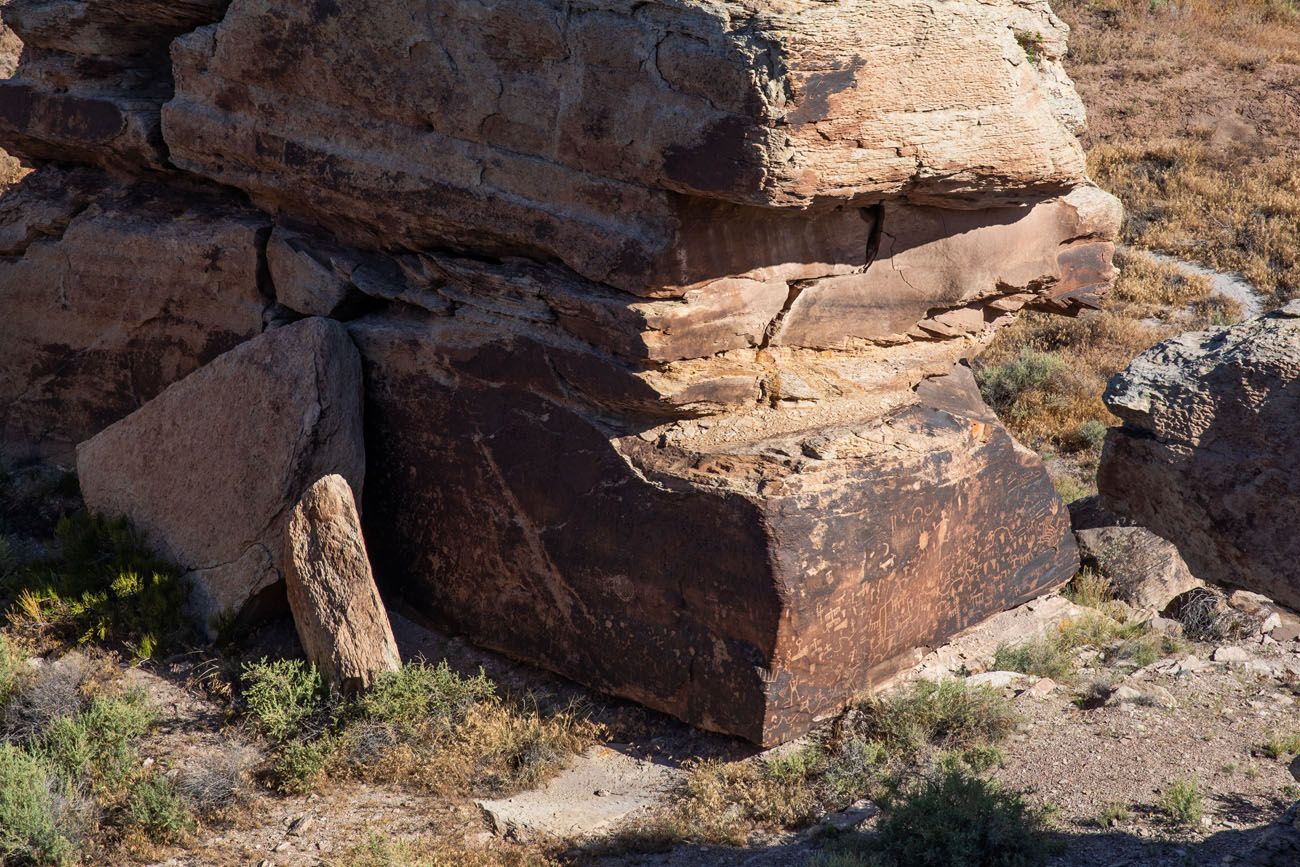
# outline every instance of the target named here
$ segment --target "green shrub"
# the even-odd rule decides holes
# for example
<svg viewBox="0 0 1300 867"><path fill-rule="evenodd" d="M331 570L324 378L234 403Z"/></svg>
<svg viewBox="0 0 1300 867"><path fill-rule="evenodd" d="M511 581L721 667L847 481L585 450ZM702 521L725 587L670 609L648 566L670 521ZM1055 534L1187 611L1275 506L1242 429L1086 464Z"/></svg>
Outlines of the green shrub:
<svg viewBox="0 0 1300 867"><path fill-rule="evenodd" d="M893 752L914 755L930 747L945 750L960 749L1002 741L1015 727L1019 719L1008 701L994 689L954 679L937 683L918 681L887 696L870 698L855 705L857 717L853 725L856 735L866 740L877 741Z"/></svg>
<svg viewBox="0 0 1300 867"><path fill-rule="evenodd" d="M178 569L154 557L141 536L125 519L110 519L83 513L61 519L56 528L59 556L18 570L4 580L4 587L20 601L20 613L79 642L105 642L126 647L138 658L148 658L189 636L188 620L182 612L188 592Z"/></svg>
<svg viewBox="0 0 1300 867"><path fill-rule="evenodd" d="M142 693L133 691L114 698L96 698L82 711L73 716L56 718L36 743L35 750L55 775L68 784L75 786L84 785L94 793L109 794L119 791L138 769L138 757L134 744L147 730L153 718Z"/></svg>
<svg viewBox="0 0 1300 867"><path fill-rule="evenodd" d="M464 678L453 672L444 660L434 667L421 662L405 664L399 671L381 674L370 691L362 694L356 701L355 709L362 717L404 728L425 723L432 717L448 721L460 720L468 708L495 695L495 685L481 672L472 678Z"/></svg>
<svg viewBox="0 0 1300 867"><path fill-rule="evenodd" d="M72 844L59 830L55 818L50 777L40 761L25 751L6 743L0 743L0 863L55 865L64 863L72 855Z"/></svg>
<svg viewBox="0 0 1300 867"><path fill-rule="evenodd" d="M1300 755L1300 734L1280 735L1275 734L1269 737L1262 748L1264 753L1273 759L1278 760L1285 759L1293 756Z"/></svg>
<svg viewBox="0 0 1300 867"><path fill-rule="evenodd" d="M136 781L130 789L124 811L125 826L143 831L153 840L164 842L175 842L195 828L194 818L178 795L171 781L165 777L155 774Z"/></svg>
<svg viewBox="0 0 1300 867"><path fill-rule="evenodd" d="M1006 790L994 782L951 768L901 788L882 802L882 816L873 835L851 844L862 864L874 867L1031 867L1045 863L1051 848L1046 832L1045 811L1029 806L1020 794Z"/></svg>
<svg viewBox="0 0 1300 867"><path fill-rule="evenodd" d="M997 649L992 665L995 671L1013 671L1056 680L1064 680L1072 674L1074 667L1074 659L1063 647L1060 642L1042 638L1011 646L1001 646Z"/></svg>
<svg viewBox="0 0 1300 867"><path fill-rule="evenodd" d="M6 636L0 633L0 713L6 708L17 690L19 673L22 669L22 660L12 647L10 642Z"/></svg>
<svg viewBox="0 0 1300 867"><path fill-rule="evenodd" d="M333 737L326 735L309 740L292 740L281 744L277 750L273 768L274 785L279 791L289 794L306 794L315 786L337 752L337 743Z"/></svg>
<svg viewBox="0 0 1300 867"><path fill-rule="evenodd" d="M1016 404L1021 397L1030 391L1050 391L1053 381L1066 371L1066 364L1058 355L1025 347L1004 364L979 368L976 372L977 383L987 403L1001 414L1005 413L1014 416L1017 410Z"/></svg>
<svg viewBox="0 0 1300 867"><path fill-rule="evenodd" d="M1197 783L1193 779L1176 779L1170 786L1160 801L1160 809L1172 823L1186 826L1199 825L1203 816L1204 802Z"/></svg>
<svg viewBox="0 0 1300 867"><path fill-rule="evenodd" d="M263 734L273 741L282 743L301 735L305 726L311 723L319 723L326 710L326 705L322 680L315 667L303 661L286 659L271 661L264 658L257 662L245 664L242 669L243 697L247 711Z"/></svg>

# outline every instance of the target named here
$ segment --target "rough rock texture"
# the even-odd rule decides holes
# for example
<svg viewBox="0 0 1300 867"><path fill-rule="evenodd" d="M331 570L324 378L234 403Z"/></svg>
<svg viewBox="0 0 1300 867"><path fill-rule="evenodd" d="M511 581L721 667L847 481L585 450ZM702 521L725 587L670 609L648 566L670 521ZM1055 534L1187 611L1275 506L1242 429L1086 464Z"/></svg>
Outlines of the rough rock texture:
<svg viewBox="0 0 1300 867"><path fill-rule="evenodd" d="M0 9L6 23L22 41L25 49L12 77L0 82L0 133L9 151L26 158L83 161L118 167L165 168L166 156L159 125L159 108L173 93L166 48L173 37L219 19L229 0L7 0Z"/></svg>
<svg viewBox="0 0 1300 867"><path fill-rule="evenodd" d="M1078 530L1076 534L1083 565L1097 569L1110 579L1120 600L1140 608L1150 608L1160 612L1176 597L1203 584L1189 569L1175 546L1143 527L1110 526L1101 528Z"/></svg>
<svg viewBox="0 0 1300 867"><path fill-rule="evenodd" d="M77 448L77 467L86 504L93 512L128 516L160 554L186 570L193 586L192 607L198 620L212 631L282 577L285 524L303 492L323 475L339 474L360 492L364 476L359 359L343 327L329 319L313 318L270 331L243 344L170 387L141 408Z"/></svg>
<svg viewBox="0 0 1300 867"><path fill-rule="evenodd" d="M788 740L851 695L911 661L911 652L1064 582L1078 565L1067 517L1036 457L1018 447L981 402L968 369L925 382L917 392L894 382L888 398L863 394L860 402L774 419L760 407L713 422L664 424L621 433L570 397L576 390L617 386L590 378L608 369L516 337L480 342L452 321L361 319L351 327L366 362L370 493L366 520L377 567L434 616L479 642L702 725L768 744Z"/></svg>
<svg viewBox="0 0 1300 867"><path fill-rule="evenodd" d="M399 670L401 662L392 629L372 574L352 489L341 475L328 475L312 484L293 508L286 529L283 563L288 600L301 642L308 656L331 687L346 694L370 686L379 673Z"/></svg>
<svg viewBox="0 0 1300 867"><path fill-rule="evenodd" d="M1086 182L1082 151L1067 125L1078 123L1078 102L1059 70L1066 29L1041 0L948 3L939 8L930 0L855 0L845 3L652 0L538 0L483 4L444 0L295 4L274 0L234 0L222 22L182 38L173 48L178 94L164 109L165 136L175 164L249 191L261 207L318 222L361 246L447 247L558 258L581 275L638 294L681 296L691 287L721 279L800 280L849 275L870 264L881 220L870 207L891 198L975 210L962 218L973 225L1003 225L1009 215L990 206L1028 207ZM928 233L903 217L896 231L886 213L883 228L904 248L916 247ZM1016 34L1037 34L1041 64L1031 63ZM1057 233L1058 242L1090 234Z"/></svg>
<svg viewBox="0 0 1300 867"><path fill-rule="evenodd" d="M1195 574L1209 581L1253 588L1292 608L1300 608L1300 585L1295 568L1300 556L1300 475L1294 470L1300 449L1300 303L1293 302L1278 312L1231 327L1187 334L1157 345L1111 381L1105 396L1107 404L1125 423L1108 436L1099 474L1099 484L1106 506L1174 542Z"/></svg>
<svg viewBox="0 0 1300 867"><path fill-rule="evenodd" d="M166 188L146 183L120 184L94 169L63 170L51 167L29 175L0 199L0 431L0 454L16 457L36 455L61 459L70 457L76 444L136 409L167 386L223 352L260 333L269 302L260 289L259 247L270 228L264 217L227 196Z"/></svg>
<svg viewBox="0 0 1300 867"><path fill-rule="evenodd" d="M93 163L176 187L217 181L231 210L179 222L201 236L246 208L232 187L275 224L219 249L254 262L268 322L318 315L344 321L361 352L367 387L366 531L378 578L425 612L487 645L707 726L769 743L788 738L957 631L1068 579L1078 563L1067 516L1036 457L1016 445L983 405L964 362L1021 308L1076 312L1109 284L1119 204L1090 183L1076 138L1083 110L1060 66L1067 30L1041 0L485 0L357 0L353 2L9 0L28 50L0 117L0 144L26 156ZM191 461L194 484L262 468L253 502L280 504L226 535L232 550L184 552L191 566L263 558L235 579L220 575L206 610L234 608L279 571L256 541L300 495L292 449L268 452L292 407L270 369L242 378L239 399L269 402L265 416L234 413L213 420L230 441ZM135 501L147 523L174 514L173 537L211 540L214 516L152 488ZM129 257L139 274L167 273L172 256L138 245ZM170 393L146 426L174 419L203 395ZM61 296L52 270L30 291ZM97 439L82 452L108 461ZM39 217L53 206L18 203Z"/></svg>

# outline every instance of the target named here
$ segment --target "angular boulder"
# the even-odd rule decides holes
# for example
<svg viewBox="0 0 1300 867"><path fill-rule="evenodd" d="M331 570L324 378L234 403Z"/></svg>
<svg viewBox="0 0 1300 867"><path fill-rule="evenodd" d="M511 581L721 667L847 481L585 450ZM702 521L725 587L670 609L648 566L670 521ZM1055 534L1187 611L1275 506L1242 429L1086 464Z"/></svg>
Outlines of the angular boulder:
<svg viewBox="0 0 1300 867"><path fill-rule="evenodd" d="M616 367L570 354L568 348L441 318L366 317L351 324L366 365L369 469L366 526L378 572L433 618L477 642L698 724L768 745L794 738L853 694L879 683L952 634L1064 583L1078 567L1068 516L1035 455L1017 446L980 399L969 369L947 363L930 379L857 386L856 400L811 402L802 412L754 408L692 422L673 419L614 427L597 399L617 400Z"/></svg>
<svg viewBox="0 0 1300 867"><path fill-rule="evenodd" d="M1235 326L1186 334L1155 346L1112 380L1105 394L1106 405L1125 422L1108 435L1099 473L1099 489L1107 507L1175 543L1194 574L1208 581L1254 589L1292 608L1300 608L1300 473L1295 472L1300 448L1300 303L1292 302L1281 310Z"/></svg>
<svg viewBox="0 0 1300 867"><path fill-rule="evenodd" d="M1117 598L1139 608L1161 611L1176 597L1204 584L1190 570L1175 546L1144 527L1124 526L1109 526L1075 531L1083 565L1097 569L1112 582Z"/></svg>
<svg viewBox="0 0 1300 867"><path fill-rule="evenodd" d="M191 608L210 635L283 577L284 528L303 491L323 476L337 473L359 492L364 478L360 368L356 350L341 324L314 317L270 331L235 348L164 391L143 407L77 447L77 467L87 507L94 512L129 517L159 553L185 570L192 584Z"/></svg>
<svg viewBox="0 0 1300 867"><path fill-rule="evenodd" d="M380 673L395 671L402 665L391 626L373 577L351 487L341 475L328 475L313 483L294 506L286 528L283 564L289 605L304 649L331 688L347 695L370 686Z"/></svg>
<svg viewBox="0 0 1300 867"><path fill-rule="evenodd" d="M143 405L163 389L229 349L261 333L270 301L263 295L260 260L270 226L266 218L219 190L177 190L147 182L122 183L95 169L48 167L30 174L0 197L0 436L0 455L68 460L77 445Z"/></svg>

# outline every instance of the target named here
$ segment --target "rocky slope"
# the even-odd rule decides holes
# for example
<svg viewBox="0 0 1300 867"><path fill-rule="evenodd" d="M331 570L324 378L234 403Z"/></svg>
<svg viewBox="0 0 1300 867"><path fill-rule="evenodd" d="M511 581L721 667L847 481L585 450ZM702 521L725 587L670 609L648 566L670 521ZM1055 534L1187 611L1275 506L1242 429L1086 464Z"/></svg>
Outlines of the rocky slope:
<svg viewBox="0 0 1300 867"><path fill-rule="evenodd" d="M0 201L0 298L11 313L0 326L0 401L6 451L60 456L132 411L181 416L148 400L237 343L306 314L340 318L360 351L365 379L365 530L381 581L436 619L478 642L705 726L768 744L788 739L944 637L1065 581L1078 565L1066 515L1037 459L1015 444L984 405L962 360L979 351L997 325L1027 306L1070 313L1108 286L1119 206L1090 184L1076 139L1083 111L1060 66L1067 31L1042 0L856 0L841 4L696 0L470 3L448 0L336 3L9 0L0 11L26 46L13 78L0 83L0 144L41 167ZM128 500L180 481L165 462L116 479ZM213 467L200 483L237 497L244 470Z"/></svg>

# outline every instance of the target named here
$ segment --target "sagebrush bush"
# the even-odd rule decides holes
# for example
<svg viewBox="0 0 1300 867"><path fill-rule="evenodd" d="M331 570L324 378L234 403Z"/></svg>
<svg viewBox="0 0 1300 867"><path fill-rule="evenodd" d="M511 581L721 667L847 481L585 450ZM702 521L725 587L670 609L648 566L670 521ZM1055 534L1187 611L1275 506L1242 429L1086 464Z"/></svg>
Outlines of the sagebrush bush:
<svg viewBox="0 0 1300 867"><path fill-rule="evenodd" d="M1196 781L1189 779L1178 779L1171 783L1161 800L1160 808L1168 820L1174 824L1188 826L1199 825L1204 814L1204 800Z"/></svg>
<svg viewBox="0 0 1300 867"><path fill-rule="evenodd" d="M1014 730L1020 719L1011 705L1000 693L987 686L972 685L963 680L950 679L938 682L918 681L885 696L871 697L856 703L850 725L855 736L867 741L878 741L892 752L913 756L928 749L951 750L1001 742Z"/></svg>
<svg viewBox="0 0 1300 867"><path fill-rule="evenodd" d="M172 782L162 775L154 774L137 780L130 788L124 809L125 825L146 835L153 841L170 843L178 841L195 828L196 824L193 816L178 794Z"/></svg>
<svg viewBox="0 0 1300 867"><path fill-rule="evenodd" d="M1044 811L1030 806L1020 794L1005 789L995 782L955 769L948 769L898 787L889 797L882 799L882 815L872 836L849 843L849 851L813 862L821 866L855 863L875 867L1031 867L1046 863L1051 848Z"/></svg>
<svg viewBox="0 0 1300 867"><path fill-rule="evenodd" d="M402 727L426 723L431 716L446 721L459 720L473 706L495 695L495 686L481 671L477 676L465 678L452 671L444 660L433 667L421 661L406 664L399 671L380 674L371 690L361 695L356 702L356 713L368 719Z"/></svg>
<svg viewBox="0 0 1300 867"><path fill-rule="evenodd" d="M282 659L271 661L263 658L259 661L243 665L241 676L243 687L242 697L248 714L261 732L272 741L282 743L304 734L303 728L310 723L319 724L321 717L327 711L323 682L316 668L301 660Z"/></svg>
<svg viewBox="0 0 1300 867"><path fill-rule="evenodd" d="M35 742L33 750L57 777L70 785L84 786L97 795L111 796L120 792L138 770L139 760L135 747L136 741L147 732L154 717L140 692L131 691L116 697L99 697L92 700L85 709L73 716L56 718Z"/></svg>
<svg viewBox="0 0 1300 867"><path fill-rule="evenodd" d="M61 832L56 823L54 799L51 791L54 783L42 762L26 751L6 743L0 743L0 862L8 864L60 865L72 856L72 843Z"/></svg>

